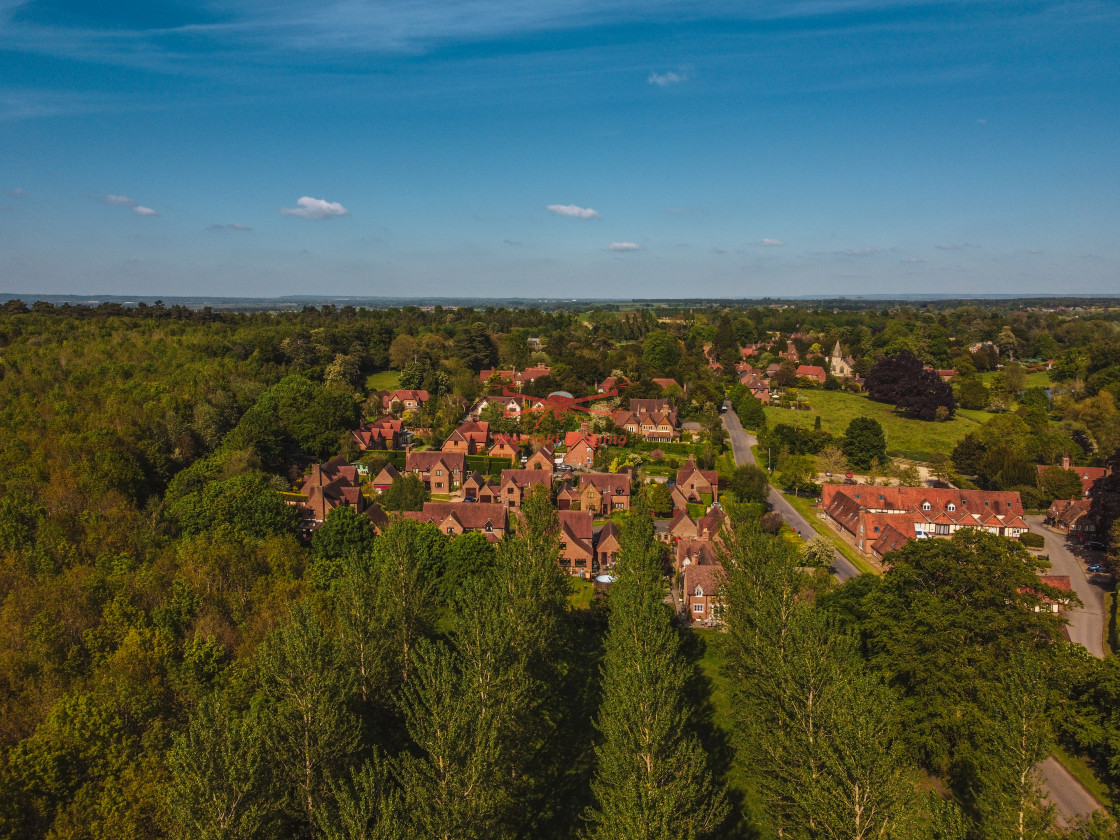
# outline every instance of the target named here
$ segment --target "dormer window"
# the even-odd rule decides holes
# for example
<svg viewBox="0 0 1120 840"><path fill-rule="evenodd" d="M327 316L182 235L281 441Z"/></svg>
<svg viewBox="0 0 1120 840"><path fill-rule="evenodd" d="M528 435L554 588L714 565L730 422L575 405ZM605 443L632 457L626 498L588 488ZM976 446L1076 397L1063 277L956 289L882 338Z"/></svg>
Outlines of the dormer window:
<svg viewBox="0 0 1120 840"><path fill-rule="evenodd" d="M695 597L704 597L704 592L702 586L698 585L695 591Z"/></svg>
<svg viewBox="0 0 1120 840"><path fill-rule="evenodd" d="M922 503L922 509L923 511L927 511L931 510L931 506L930 502L926 501Z"/></svg>
<svg viewBox="0 0 1120 840"><path fill-rule="evenodd" d="M947 504L947 510L950 512L954 512L956 509L956 505L952 503Z"/></svg>

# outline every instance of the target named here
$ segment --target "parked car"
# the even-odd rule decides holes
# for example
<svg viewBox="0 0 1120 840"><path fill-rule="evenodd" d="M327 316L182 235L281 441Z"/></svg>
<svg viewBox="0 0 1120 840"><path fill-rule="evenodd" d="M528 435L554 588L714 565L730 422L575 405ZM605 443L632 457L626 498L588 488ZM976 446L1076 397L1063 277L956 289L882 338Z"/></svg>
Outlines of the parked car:
<svg viewBox="0 0 1120 840"><path fill-rule="evenodd" d="M1097 572L1102 572L1103 568L1101 564L1094 563L1088 565L1088 571L1096 573Z"/></svg>
<svg viewBox="0 0 1120 840"><path fill-rule="evenodd" d="M1085 547L1091 550L1098 551L1104 551L1106 547L1104 543L1096 540L1092 540L1084 543Z"/></svg>

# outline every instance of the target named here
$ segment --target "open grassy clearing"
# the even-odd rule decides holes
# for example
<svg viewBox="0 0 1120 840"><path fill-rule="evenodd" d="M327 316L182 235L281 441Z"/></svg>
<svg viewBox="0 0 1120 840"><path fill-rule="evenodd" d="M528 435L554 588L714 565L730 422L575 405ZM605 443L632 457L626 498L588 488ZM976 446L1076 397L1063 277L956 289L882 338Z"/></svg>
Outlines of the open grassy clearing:
<svg viewBox="0 0 1120 840"><path fill-rule="evenodd" d="M367 391L371 392L381 390L393 391L397 389L399 384L400 372L392 371L379 371L368 376L366 382Z"/></svg>
<svg viewBox="0 0 1120 840"><path fill-rule="evenodd" d="M843 435L852 419L859 417L869 417L878 421L884 429L889 454L925 461L935 452L950 453L958 441L971 431L975 431L992 416L982 411L959 410L953 420L943 422L915 420L898 415L892 405L874 402L863 396L839 391L801 390L802 399L813 407L811 411L796 411L774 407L765 407L767 422L772 427L780 423L812 428L816 417L820 415L823 429L838 437Z"/></svg>
<svg viewBox="0 0 1120 840"><path fill-rule="evenodd" d="M1026 388L1037 387L1048 388L1051 383L1050 377L1048 371L1044 370L1026 374ZM988 371L979 374L980 379L986 385L990 385L993 378L997 375L997 371Z"/></svg>
<svg viewBox="0 0 1120 840"><path fill-rule="evenodd" d="M594 596L595 588L592 581L578 578L572 578L572 588L568 597L568 604L575 609L589 609Z"/></svg>

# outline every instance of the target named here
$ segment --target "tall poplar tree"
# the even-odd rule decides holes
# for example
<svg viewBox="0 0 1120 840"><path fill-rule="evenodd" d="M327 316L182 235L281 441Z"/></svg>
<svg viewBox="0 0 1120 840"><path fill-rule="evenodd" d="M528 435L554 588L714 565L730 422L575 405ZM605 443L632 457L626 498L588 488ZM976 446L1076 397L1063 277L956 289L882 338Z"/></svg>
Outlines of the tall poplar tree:
<svg viewBox="0 0 1120 840"><path fill-rule="evenodd" d="M723 788L714 780L708 759L691 724L684 694L691 673L680 649L680 637L664 599L661 557L655 542L652 519L640 495L622 527L618 580L610 592L610 615L603 671L602 701L597 724L603 740L597 749L598 771L592 787L597 803L588 815L592 825L589 836L595 840L624 837L639 840L659 838L700 838L714 834L728 812Z"/></svg>

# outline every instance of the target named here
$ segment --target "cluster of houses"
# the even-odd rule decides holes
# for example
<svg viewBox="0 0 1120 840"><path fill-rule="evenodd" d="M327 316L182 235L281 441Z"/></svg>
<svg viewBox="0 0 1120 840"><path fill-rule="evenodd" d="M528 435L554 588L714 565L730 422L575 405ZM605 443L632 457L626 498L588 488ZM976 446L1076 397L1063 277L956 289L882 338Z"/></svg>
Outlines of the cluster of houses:
<svg viewBox="0 0 1120 840"><path fill-rule="evenodd" d="M760 349L770 349L772 345L751 345L741 348L742 360L735 367L740 383L750 389L753 396L765 404L770 404L774 378L783 367L783 362L787 361L795 365L794 373L798 381L807 385L824 385L830 375L840 380L863 384L853 371L854 359L849 355L844 355L838 340L829 356L825 358L826 367L802 363L794 344L790 340L786 349L778 354L782 361L772 363L764 369L754 367L748 359L757 355Z"/></svg>
<svg viewBox="0 0 1120 840"><path fill-rule="evenodd" d="M918 487L882 487L870 485L824 484L822 488L821 507L837 529L846 532L859 550L878 559L914 539L949 537L962 528L978 528L1015 539L1029 529L1018 492L945 489Z"/></svg>
<svg viewBox="0 0 1120 840"><path fill-rule="evenodd" d="M1069 456L1063 456L1061 467L1076 473L1082 484L1082 493L1080 498L1061 500L1056 500L1050 505L1045 518L1046 525L1059 533L1076 535L1084 539L1097 535L1097 524L1090 511L1091 506L1090 493L1095 483L1109 474L1109 469L1105 467L1086 467L1072 466ZM1039 474L1048 469L1048 465L1037 465Z"/></svg>

